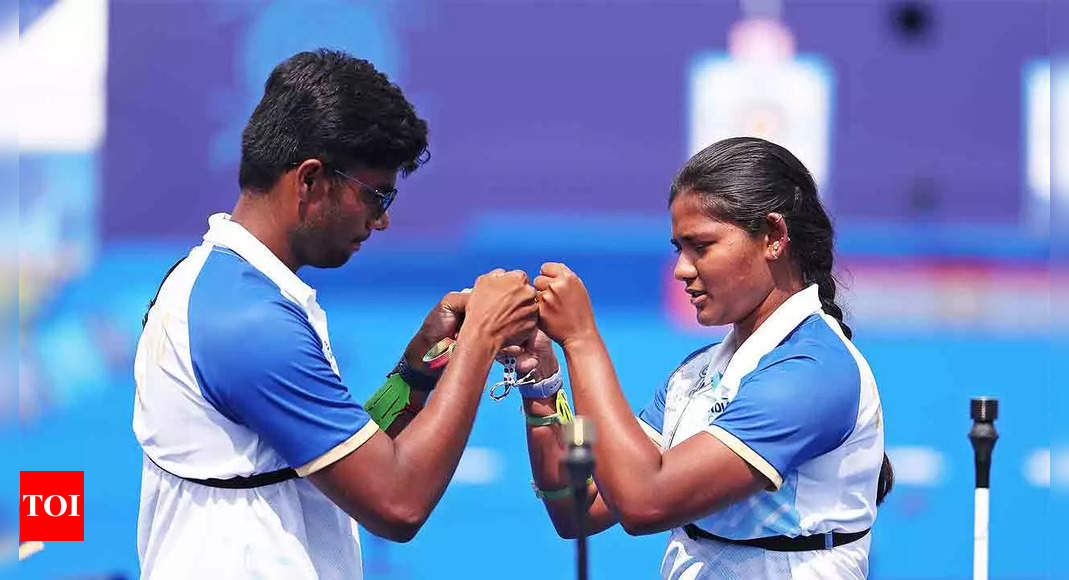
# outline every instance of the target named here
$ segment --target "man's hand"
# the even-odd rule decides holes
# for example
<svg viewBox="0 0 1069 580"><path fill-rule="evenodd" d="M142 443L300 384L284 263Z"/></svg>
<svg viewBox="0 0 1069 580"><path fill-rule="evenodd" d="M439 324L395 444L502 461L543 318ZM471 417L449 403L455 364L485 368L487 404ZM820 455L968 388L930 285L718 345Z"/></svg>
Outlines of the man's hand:
<svg viewBox="0 0 1069 580"><path fill-rule="evenodd" d="M464 292L450 292L428 313L420 329L410 342L404 354L406 361L410 367L419 372L431 376L439 376L443 369L432 370L423 361L423 357L432 346L445 337L455 338L463 321L465 311L471 292Z"/></svg>
<svg viewBox="0 0 1069 580"><path fill-rule="evenodd" d="M460 334L473 338L478 337L490 340L496 351L506 346L523 344L528 341L535 331L538 319L538 307L535 290L529 285L527 276L523 271L515 270L506 272L502 269L496 269L477 278L466 309L466 323Z"/></svg>

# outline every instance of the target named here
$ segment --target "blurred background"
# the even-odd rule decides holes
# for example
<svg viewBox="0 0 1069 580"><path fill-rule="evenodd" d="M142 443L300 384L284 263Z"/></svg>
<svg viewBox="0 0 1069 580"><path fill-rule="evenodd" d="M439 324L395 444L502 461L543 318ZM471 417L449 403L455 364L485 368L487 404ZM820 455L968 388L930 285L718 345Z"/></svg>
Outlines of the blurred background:
<svg viewBox="0 0 1069 580"><path fill-rule="evenodd" d="M439 296L498 266L536 272L543 260L565 261L584 278L629 401L640 409L685 355L724 332L698 326L672 271L667 194L674 172L698 149L728 135L762 135L791 149L812 171L838 228L837 257L848 321L877 378L885 410L887 447L898 473L897 486L880 511L873 540L872 579L947 579L971 577L973 475L968 398L985 394L1002 400L992 478L991 573L997 579L1049 578L1045 518L1052 473L1047 359L1052 321L1064 328L1065 298L1050 294L1051 70L1047 41L1049 4L1038 0L715 0L665 3L650 0L552 1L173 1L19 0L18 27L0 37L0 61L19 57L16 89L2 101L18 108L19 221L3 216L3 231L18 231L18 290L18 347L1 355L17 366L18 399L0 397L0 459L23 470L85 471L85 542L55 543L18 566L11 561L18 521L15 501L0 503L1 573L27 578L137 578L136 524L142 455L131 431L134 351L145 307L170 264L199 242L210 213L230 210L236 200L241 131L274 64L300 50L331 46L369 60L398 84L430 125L432 160L400 184L389 231L376 236L341 270L302 270L330 317L333 346L344 378L359 401L376 389ZM573 572L573 546L557 537L532 493L518 400L485 400L454 482L417 540L400 546L363 534L365 578L568 578ZM634 538L617 528L591 539L592 579L656 577L667 534ZM16 497L17 481L5 473L0 492ZM1055 481L1065 481L1069 460L1054 460Z"/></svg>

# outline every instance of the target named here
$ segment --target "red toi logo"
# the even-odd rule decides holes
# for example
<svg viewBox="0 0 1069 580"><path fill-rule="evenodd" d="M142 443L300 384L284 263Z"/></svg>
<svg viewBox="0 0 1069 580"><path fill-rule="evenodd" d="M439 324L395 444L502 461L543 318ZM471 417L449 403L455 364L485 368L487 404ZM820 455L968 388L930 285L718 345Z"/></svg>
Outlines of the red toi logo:
<svg viewBox="0 0 1069 580"><path fill-rule="evenodd" d="M20 541L82 541L84 537L84 471L21 471L20 476Z"/></svg>

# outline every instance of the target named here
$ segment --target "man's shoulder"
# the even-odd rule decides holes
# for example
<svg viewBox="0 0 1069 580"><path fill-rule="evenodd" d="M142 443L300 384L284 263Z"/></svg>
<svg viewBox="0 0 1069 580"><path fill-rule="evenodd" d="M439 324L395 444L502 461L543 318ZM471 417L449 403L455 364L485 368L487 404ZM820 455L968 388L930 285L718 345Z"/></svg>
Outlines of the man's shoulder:
<svg viewBox="0 0 1069 580"><path fill-rule="evenodd" d="M215 246L211 251L196 279L190 296L189 313L190 333L209 334L214 338L254 340L258 342L272 338L281 339L295 332L304 333L311 330L306 314L298 305L284 296L278 285L267 276L229 249Z"/></svg>

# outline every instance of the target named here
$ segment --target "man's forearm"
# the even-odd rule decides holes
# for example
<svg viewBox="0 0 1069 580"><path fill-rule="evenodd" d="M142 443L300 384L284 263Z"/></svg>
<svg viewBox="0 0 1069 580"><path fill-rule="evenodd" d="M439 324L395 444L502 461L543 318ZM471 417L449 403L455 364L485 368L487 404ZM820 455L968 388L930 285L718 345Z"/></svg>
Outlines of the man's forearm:
<svg viewBox="0 0 1069 580"><path fill-rule="evenodd" d="M394 447L398 476L399 500L413 502L413 508L427 515L440 498L455 470L470 434L483 386L498 347L488 340L476 338L472 340L459 341L450 363L438 384L435 394L419 414L413 418L396 438Z"/></svg>
<svg viewBox="0 0 1069 580"><path fill-rule="evenodd" d="M398 414L388 427L384 430L387 435L395 439L411 422L424 407L429 396L430 392L410 389L409 396L409 402Z"/></svg>
<svg viewBox="0 0 1069 580"><path fill-rule="evenodd" d="M430 341L422 328L408 345L400 361L387 377L387 381L365 402L365 408L372 417L388 436L395 438L414 418L425 405L431 391L436 385L442 371L430 369L423 361L423 355L429 348Z"/></svg>

